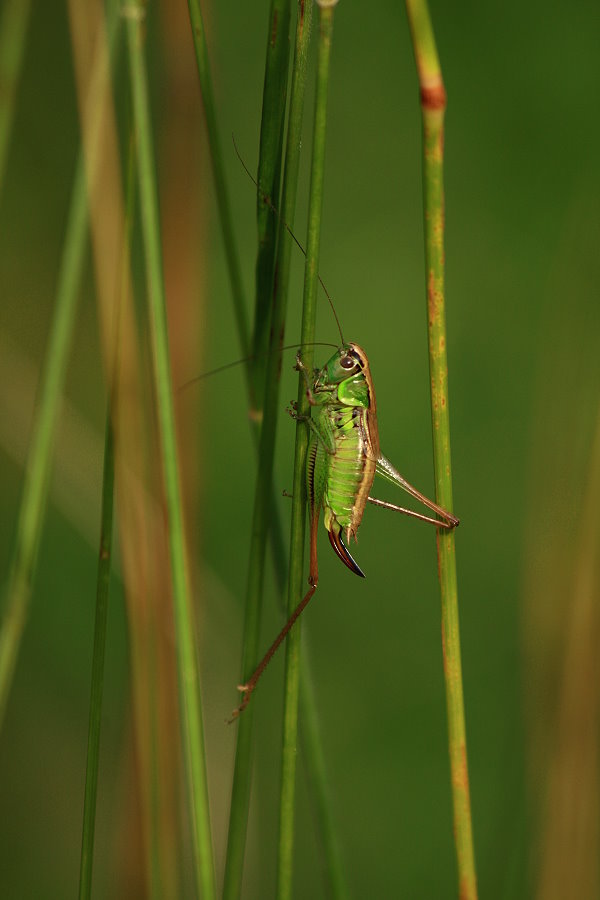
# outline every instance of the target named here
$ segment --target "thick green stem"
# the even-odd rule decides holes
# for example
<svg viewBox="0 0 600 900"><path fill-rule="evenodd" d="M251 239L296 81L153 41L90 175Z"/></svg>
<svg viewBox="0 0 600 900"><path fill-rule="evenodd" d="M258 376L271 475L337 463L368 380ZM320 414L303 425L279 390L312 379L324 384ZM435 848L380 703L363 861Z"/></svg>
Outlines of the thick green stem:
<svg viewBox="0 0 600 900"><path fill-rule="evenodd" d="M444 274L444 197L443 178L445 91L430 18L426 0L406 0L419 76L423 125L423 166L427 306L436 500L445 509L452 510L452 488L448 396L448 375L446 345ZM460 897L475 900L477 893L469 789L459 627L455 546L455 532L438 530L438 558L441 593L442 629L454 826Z"/></svg>
<svg viewBox="0 0 600 900"><path fill-rule="evenodd" d="M325 145L329 67L333 22L333 4L320 2L320 19L311 176L306 253L301 340L303 347L303 361L310 371L313 366L313 346L315 334L318 287L318 270L325 160ZM277 900L288 900L292 894L295 799L301 628L298 621L286 639L285 690L282 747L282 763L277 881ZM288 602L288 615L296 608L306 590L304 572L304 551L307 501L305 470L308 439L308 428L304 422L297 422L294 468ZM299 378L297 407L299 416L306 416L310 414L304 379L301 372Z"/></svg>
<svg viewBox="0 0 600 900"><path fill-rule="evenodd" d="M299 163L301 131L312 4L299 5L288 127L282 209L279 230L277 272L274 282L274 297L271 330L271 345L265 387L264 416L260 439L258 472L255 492L246 600L242 670L242 682L246 681L258 662L266 540L268 534L273 461L279 401L279 386L280 348L283 341L291 251L291 240L282 222L293 224ZM240 896L250 790L253 703L249 707L239 718L225 873L224 897L231 900Z"/></svg>
<svg viewBox="0 0 600 900"><path fill-rule="evenodd" d="M191 600L186 552L180 482L177 457L176 435L160 237L156 177L149 110L147 78L143 44L143 20L145 9L143 2L138 2L128 8L127 28L134 118L137 134L138 166L142 224L153 357L153 372L162 455L173 593L182 735L192 827L194 867L197 893L206 900L215 897L215 882L210 823L199 678L193 610Z"/></svg>

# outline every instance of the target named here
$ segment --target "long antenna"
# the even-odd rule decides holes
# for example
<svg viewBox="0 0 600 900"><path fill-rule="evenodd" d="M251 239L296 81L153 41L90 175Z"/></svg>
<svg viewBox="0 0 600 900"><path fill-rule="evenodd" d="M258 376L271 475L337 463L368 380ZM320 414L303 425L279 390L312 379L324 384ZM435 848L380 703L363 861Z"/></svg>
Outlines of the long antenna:
<svg viewBox="0 0 600 900"><path fill-rule="evenodd" d="M237 146L233 132L232 138L234 149L239 160L245 171L255 186L265 204L269 207L283 225L305 257L307 256L305 249L273 203L268 195L262 190L253 174L249 170ZM342 345L344 343L344 339L341 327L336 310L331 297L319 273L317 273L318 280L329 302L340 336Z"/></svg>
<svg viewBox="0 0 600 900"><path fill-rule="evenodd" d="M262 353L264 354L252 355L236 360L195 376L182 384L177 389L178 392L182 391L197 382L242 364L267 355L269 353ZM300 348L304 346L326 346L336 348L336 345L330 342L320 342L298 343L284 346L280 348L280 352L292 349Z"/></svg>

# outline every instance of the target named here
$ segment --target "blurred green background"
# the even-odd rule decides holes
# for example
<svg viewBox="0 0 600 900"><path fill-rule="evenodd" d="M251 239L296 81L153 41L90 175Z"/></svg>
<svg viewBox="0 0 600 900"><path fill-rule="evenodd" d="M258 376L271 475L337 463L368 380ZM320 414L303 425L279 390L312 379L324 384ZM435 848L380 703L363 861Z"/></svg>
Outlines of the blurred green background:
<svg viewBox="0 0 600 900"><path fill-rule="evenodd" d="M459 592L472 809L481 897L596 897L600 891L598 749L600 598L597 533L599 438L599 77L597 4L590 2L451 6L435 1L431 9L448 96L446 127L446 239L448 351ZM304 622L317 693L332 804L352 897L452 897L456 895L435 543L428 527L368 508L355 555L368 578L360 582L338 563L320 531L320 586ZM422 228L419 96L404 6L339 3L335 13L321 271L347 336L367 349L375 379L382 450L412 483L433 494ZM51 493L29 618L0 744L0 892L8 898L73 896L78 880L99 518L105 393L91 263L83 286ZM51 318L74 165L80 138L68 18L63 3L44 3L33 8L0 205L0 358L1 562L4 582L10 560L37 379ZM189 506L217 876L222 878L235 730L223 723L236 699L254 470L241 368L190 387L181 400L182 438L193 446L185 489ZM180 382L239 356L184 6L148 4L148 47L165 241L186 255L190 278L166 281L173 309L193 303L198 345L174 365ZM118 574L111 592L95 867L95 896L145 896L137 793L127 616ZM254 192L228 140L232 131L251 171L257 159L268 4L204 3L221 133L249 306L255 253ZM275 660L255 697L255 765L244 897L263 898L274 895L283 658ZM308 792L300 765L295 876L297 897L325 896ZM282 408L296 393L292 351L284 372L275 479L276 491L290 490L294 429ZM295 255L286 341L299 337L303 258ZM269 581L262 620L265 647L280 625L276 599ZM128 108L128 71L122 45L114 92L122 123ZM323 297L317 326L320 340L337 342L335 323ZM309 172L304 159L295 230L303 240ZM304 147L310 147L310 87ZM188 872L176 892L191 897Z"/></svg>

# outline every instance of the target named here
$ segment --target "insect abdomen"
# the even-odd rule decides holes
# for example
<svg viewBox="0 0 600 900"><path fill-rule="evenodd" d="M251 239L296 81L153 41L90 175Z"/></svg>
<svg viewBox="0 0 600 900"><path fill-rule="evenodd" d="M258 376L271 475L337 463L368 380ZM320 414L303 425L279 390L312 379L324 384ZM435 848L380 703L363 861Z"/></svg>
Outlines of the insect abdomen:
<svg viewBox="0 0 600 900"><path fill-rule="evenodd" d="M349 536L354 535L360 523L375 471L375 462L369 459L365 451L364 430L362 419L365 411L354 408L335 409L331 418L335 436L336 451L331 459L325 501L333 516Z"/></svg>

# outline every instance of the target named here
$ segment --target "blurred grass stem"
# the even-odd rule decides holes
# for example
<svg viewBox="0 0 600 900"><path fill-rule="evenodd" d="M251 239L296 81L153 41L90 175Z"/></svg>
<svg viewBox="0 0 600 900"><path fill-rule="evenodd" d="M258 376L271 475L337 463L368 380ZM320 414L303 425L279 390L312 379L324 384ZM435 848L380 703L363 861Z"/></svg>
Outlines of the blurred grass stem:
<svg viewBox="0 0 600 900"><path fill-rule="evenodd" d="M196 639L187 564L176 440L159 225L157 188L149 111L148 90L143 38L145 6L139 1L128 11L127 30L134 117L137 133L138 165L142 227L145 255L149 312L153 357L153 370L164 475L177 650L182 732L192 830L194 866L197 894L208 900L215 897L215 882L210 823L198 665L196 655Z"/></svg>
<svg viewBox="0 0 600 900"><path fill-rule="evenodd" d="M94 634L86 775L80 868L79 899L84 900L91 897L93 853L98 776L104 669L113 530L114 474L114 441L111 421L112 407L110 402L106 420L102 498L100 546L98 566L96 608Z"/></svg>
<svg viewBox="0 0 600 900"><path fill-rule="evenodd" d="M34 423L25 471L23 491L18 517L16 538L3 611L3 619L0 634L0 728L2 725L27 615L37 560L42 524L45 512L56 429L75 323L79 284L83 267L86 241L87 209L85 174L82 153L78 158L58 282L56 301L47 351L40 376Z"/></svg>
<svg viewBox="0 0 600 900"><path fill-rule="evenodd" d="M108 605L112 560L114 495L115 491L115 423L117 416L119 362L121 357L121 311L127 296L128 286L127 268L123 267L120 290L115 307L111 331L113 336L108 367L108 400L105 431L100 540L97 580L96 608L92 665L91 688L81 853L79 895L80 900L90 900L92 888L92 871L99 762L105 651L108 614ZM131 137L128 164L126 226L124 240L124 258L129 260L135 196L135 145Z"/></svg>
<svg viewBox="0 0 600 900"><path fill-rule="evenodd" d="M426 0L406 0L419 78L423 126L423 173L427 306L436 500L444 508L452 511L452 490L448 395L448 374L446 348L444 273L444 194L443 181L445 90L430 17ZM460 897L469 900L476 898L477 892L470 803L459 627L455 548L455 532L438 529L438 562L441 593L443 645L454 827Z"/></svg>
<svg viewBox="0 0 600 900"><path fill-rule="evenodd" d="M84 156L81 151L77 160L58 280L55 306L46 355L41 371L31 440L26 464L22 497L18 516L16 538L4 604L2 625L0 633L0 729L2 724L28 610L35 570L43 520L46 507L53 450L70 349L74 330L77 303L85 256L88 220L88 205ZM118 16L113 14L108 35L108 55L103 46L99 47L93 61L89 92L90 99L96 95L106 81L108 60L115 56L119 31ZM92 122L90 146L97 148L100 140L101 119L99 114ZM89 183L93 183L97 173L98 158L92 152L88 172Z"/></svg>
<svg viewBox="0 0 600 900"><path fill-rule="evenodd" d="M243 355L247 356L250 352L250 340L248 328L241 270L234 232L230 201L225 176L221 143L218 130L205 30L199 0L188 0L188 6L198 73L205 115L211 162L225 252L231 288L236 324Z"/></svg>
<svg viewBox="0 0 600 900"><path fill-rule="evenodd" d="M23 61L27 30L31 8L31 0L5 0L0 18L0 193L3 185L7 158L14 117L15 99Z"/></svg>

